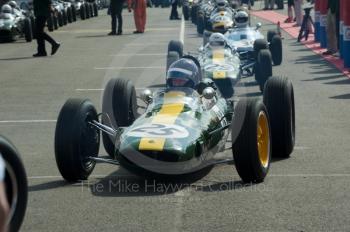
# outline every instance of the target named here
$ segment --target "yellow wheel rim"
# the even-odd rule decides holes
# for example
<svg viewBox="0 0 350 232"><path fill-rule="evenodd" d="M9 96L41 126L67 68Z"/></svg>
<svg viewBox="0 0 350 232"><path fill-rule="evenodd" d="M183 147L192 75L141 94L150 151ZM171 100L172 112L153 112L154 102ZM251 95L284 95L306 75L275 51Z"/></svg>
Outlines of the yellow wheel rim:
<svg viewBox="0 0 350 232"><path fill-rule="evenodd" d="M258 118L257 133L257 142L259 159L262 166L266 168L268 166L270 157L269 155L270 151L270 134L267 116L266 116L265 112L261 111L259 114Z"/></svg>

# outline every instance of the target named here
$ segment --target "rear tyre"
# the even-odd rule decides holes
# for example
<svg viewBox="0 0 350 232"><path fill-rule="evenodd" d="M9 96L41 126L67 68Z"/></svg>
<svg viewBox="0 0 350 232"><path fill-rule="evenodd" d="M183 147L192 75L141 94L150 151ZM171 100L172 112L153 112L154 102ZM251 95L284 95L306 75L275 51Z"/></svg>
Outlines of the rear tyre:
<svg viewBox="0 0 350 232"><path fill-rule="evenodd" d="M28 194L28 190L27 175L19 154L16 148L12 144L12 143L5 138L0 135L0 152L5 162L5 180L6 194L10 209L11 216L10 221L10 231L19 231L25 215L27 204Z"/></svg>
<svg viewBox="0 0 350 232"><path fill-rule="evenodd" d="M167 62L166 73L171 65L172 64L176 61L180 59L178 52L173 51L169 51L171 52L168 52L167 57Z"/></svg>
<svg viewBox="0 0 350 232"><path fill-rule="evenodd" d="M85 20L86 18L86 12L85 5L81 5L79 12L81 20Z"/></svg>
<svg viewBox="0 0 350 232"><path fill-rule="evenodd" d="M33 38L33 35L32 26L31 22L29 18L26 18L24 22L24 33L25 39L27 42L31 42Z"/></svg>
<svg viewBox="0 0 350 232"><path fill-rule="evenodd" d="M253 45L254 49L255 58L257 58L260 51L260 50L264 49L268 49L268 42L267 44L266 40L262 39L259 39L255 40Z"/></svg>
<svg viewBox="0 0 350 232"><path fill-rule="evenodd" d="M279 65L282 63L283 55L282 41L280 36L278 35L274 35L276 36L273 36L272 40L271 40L269 48L272 56L272 60L274 64L275 65Z"/></svg>
<svg viewBox="0 0 350 232"><path fill-rule="evenodd" d="M67 10L67 19L68 23L72 23L73 22L72 11L70 7L68 7Z"/></svg>
<svg viewBox="0 0 350 232"><path fill-rule="evenodd" d="M85 13L86 19L89 19L91 17L90 12L89 4L85 3L87 4L84 4Z"/></svg>
<svg viewBox="0 0 350 232"><path fill-rule="evenodd" d="M93 9L95 18L96 17L98 16L98 7L96 3L93 3Z"/></svg>
<svg viewBox="0 0 350 232"><path fill-rule="evenodd" d="M55 30L57 30L59 28L58 19L55 15L53 18L53 25Z"/></svg>
<svg viewBox="0 0 350 232"><path fill-rule="evenodd" d="M62 11L63 25L67 25L68 21L67 13L66 10L64 10Z"/></svg>
<svg viewBox="0 0 350 232"><path fill-rule="evenodd" d="M102 123L113 128L124 127L130 126L138 116L137 111L136 91L134 86L130 80L119 79L117 78L112 78L107 84L104 91L103 95L102 110L103 114L102 119ZM116 138L105 133L102 133L104 148L111 158L115 158L115 140Z"/></svg>
<svg viewBox="0 0 350 232"><path fill-rule="evenodd" d="M294 93L293 86L290 80L284 77L272 77L266 82L264 92L264 103L268 110L271 121L272 141L272 155L275 157L288 158L292 152L294 148L295 142L295 114Z"/></svg>
<svg viewBox="0 0 350 232"><path fill-rule="evenodd" d="M72 6L71 9L72 19L74 23L77 19L76 11L74 6Z"/></svg>
<svg viewBox="0 0 350 232"><path fill-rule="evenodd" d="M271 42L273 37L276 35L278 35L276 31L274 30L268 30L267 35L267 40L269 44Z"/></svg>
<svg viewBox="0 0 350 232"><path fill-rule="evenodd" d="M97 157L99 152L100 138L99 131L87 123L94 120L98 121L96 109L90 101L86 99L69 99L65 103L60 112L57 122L55 134L55 156L57 165L60 172L64 179L70 182L74 182L80 180L86 180L93 170L95 166L95 161L90 160L88 157Z"/></svg>
<svg viewBox="0 0 350 232"><path fill-rule="evenodd" d="M269 50L267 49L261 49L259 53L257 59L255 67L255 79L259 85L261 91L265 90L264 89L264 86L266 82L272 75L272 65L271 54Z"/></svg>
<svg viewBox="0 0 350 232"><path fill-rule="evenodd" d="M168 53L171 52L176 52L180 55L178 56L181 57L183 56L183 43L179 41L173 40L171 40L168 45Z"/></svg>
<svg viewBox="0 0 350 232"><path fill-rule="evenodd" d="M232 138L232 148L233 156L237 172L243 181L247 183L258 183L263 181L267 174L270 166L271 154L271 137L268 113L266 108L262 101L257 98L247 98L249 99L239 101L235 110L238 114L244 114L243 123L237 138ZM233 121L232 134L234 134L235 124L239 124L242 123L234 120L238 118L234 118Z"/></svg>
<svg viewBox="0 0 350 232"><path fill-rule="evenodd" d="M58 20L58 24L61 28L64 24L64 21L62 12L58 12L57 16Z"/></svg>

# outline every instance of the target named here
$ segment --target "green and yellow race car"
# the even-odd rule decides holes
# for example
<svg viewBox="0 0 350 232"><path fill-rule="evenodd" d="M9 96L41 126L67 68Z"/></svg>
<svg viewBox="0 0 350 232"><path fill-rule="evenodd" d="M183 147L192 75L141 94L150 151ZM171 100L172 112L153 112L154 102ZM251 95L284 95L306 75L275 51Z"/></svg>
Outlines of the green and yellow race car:
<svg viewBox="0 0 350 232"><path fill-rule="evenodd" d="M68 181L86 180L93 170L97 162L101 162L119 165L140 176L180 176L198 172L206 168L218 164L234 162L239 175L246 182L259 182L263 181L269 170L272 155L282 157L288 157L293 150L295 138L295 127L294 96L292 83L286 78L272 77L266 83L263 99L255 98L243 98L238 101L228 100L223 98L212 80L201 78L200 68L194 58L186 57L174 62L168 69L165 88L157 90L153 92L147 89L143 91L140 97L146 105L143 114L138 114L138 105L135 88L131 81L122 79L111 79L106 86L103 98L102 113L98 114L90 99L69 99L62 108L58 118L55 137L55 155L58 168L64 179ZM217 159L216 153L224 151L229 137L232 144L232 159ZM102 134L103 144L110 158L98 158L100 141L100 130Z"/></svg>

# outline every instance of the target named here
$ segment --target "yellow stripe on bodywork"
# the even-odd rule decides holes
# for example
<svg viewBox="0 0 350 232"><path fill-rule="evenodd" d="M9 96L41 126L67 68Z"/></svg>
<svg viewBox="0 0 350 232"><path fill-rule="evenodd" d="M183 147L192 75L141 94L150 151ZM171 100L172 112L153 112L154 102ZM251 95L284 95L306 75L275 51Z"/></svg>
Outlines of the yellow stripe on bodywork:
<svg viewBox="0 0 350 232"><path fill-rule="evenodd" d="M171 91L173 92L169 92L164 95L164 100L163 105L161 109L154 118L153 117L152 123L166 124L170 124L168 125L174 124L179 114L183 111L184 107L184 104L180 102L179 103L175 102L172 100L170 104L170 100L176 98L180 98L180 99L185 96L185 92ZM150 138L146 137L148 138L141 138L140 141L139 146L139 150L161 151L164 149L165 141L166 143L166 138Z"/></svg>
<svg viewBox="0 0 350 232"><path fill-rule="evenodd" d="M224 62L225 58L225 50L223 49L214 49L213 52L213 64L220 64Z"/></svg>
<svg viewBox="0 0 350 232"><path fill-rule="evenodd" d="M213 74L213 79L225 79L226 77L226 72L224 71L214 71Z"/></svg>

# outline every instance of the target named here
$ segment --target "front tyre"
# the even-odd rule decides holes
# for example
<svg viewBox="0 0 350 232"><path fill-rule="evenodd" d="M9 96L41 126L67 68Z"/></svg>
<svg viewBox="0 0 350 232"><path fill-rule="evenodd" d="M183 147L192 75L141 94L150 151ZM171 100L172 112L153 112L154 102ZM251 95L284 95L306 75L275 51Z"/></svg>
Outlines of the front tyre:
<svg viewBox="0 0 350 232"><path fill-rule="evenodd" d="M284 158L288 158L292 152L294 148L295 142L295 114L294 93L293 86L290 80L285 77L272 77L265 83L264 96L264 102L268 110L271 121L272 141L272 155L275 157Z"/></svg>
<svg viewBox="0 0 350 232"><path fill-rule="evenodd" d="M12 143L5 138L0 135L0 152L5 162L5 180L6 194L7 198L10 208L10 216L9 223L10 231L19 231L21 225L23 221L25 215L27 204L28 194L28 190L27 175L19 154L16 148L12 144Z"/></svg>
<svg viewBox="0 0 350 232"><path fill-rule="evenodd" d="M270 43L270 44L269 48L272 56L272 60L274 64L275 65L280 65L282 62L283 57L282 44L282 40L280 36L278 35L274 35Z"/></svg>
<svg viewBox="0 0 350 232"><path fill-rule="evenodd" d="M24 21L24 34L26 42L31 42L33 38L33 34L31 20L28 18L27 17Z"/></svg>
<svg viewBox="0 0 350 232"><path fill-rule="evenodd" d="M238 127L234 125L240 123L234 120L239 120L240 116L244 115L243 123L237 138L232 138L232 149L235 165L238 173L242 180L247 183L258 183L263 181L267 174L270 166L271 156L271 137L269 119L267 110L262 101L257 98L250 98L248 99L239 101L235 111L236 116L233 120L233 130ZM235 135L235 130L231 132ZM238 117L237 114L241 114Z"/></svg>
<svg viewBox="0 0 350 232"><path fill-rule="evenodd" d="M57 122L55 134L55 156L57 165L60 172L64 179L70 182L74 182L80 180L86 180L93 170L95 166L95 162L89 159L88 157L97 157L99 149L100 138L99 137L99 132L88 123L94 121L98 121L96 109L90 101L86 99L69 99L65 103L60 112Z"/></svg>
<svg viewBox="0 0 350 232"><path fill-rule="evenodd" d="M264 89L264 86L266 82L272 75L272 63L271 54L269 50L267 49L263 49L259 51L255 67L255 79L259 85L261 91L265 90Z"/></svg>

